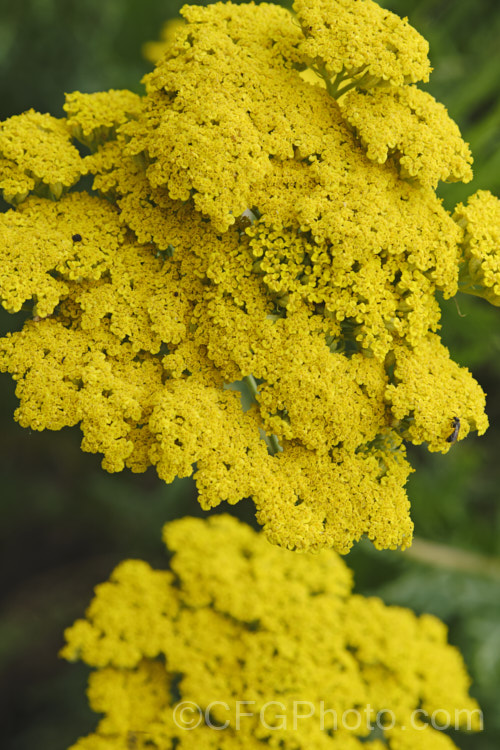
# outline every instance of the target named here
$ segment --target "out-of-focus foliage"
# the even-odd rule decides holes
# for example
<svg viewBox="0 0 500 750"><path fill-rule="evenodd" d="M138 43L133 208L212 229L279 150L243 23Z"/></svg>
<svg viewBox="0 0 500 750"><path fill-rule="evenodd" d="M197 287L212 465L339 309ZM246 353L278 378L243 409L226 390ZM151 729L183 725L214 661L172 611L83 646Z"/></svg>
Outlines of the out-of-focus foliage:
<svg viewBox="0 0 500 750"><path fill-rule="evenodd" d="M0 106L2 119L31 108L43 112L48 111L57 116L62 115L63 92L79 90L88 92L113 88L128 88L139 90L139 80L151 67L141 56L141 46L145 40L156 37L165 17L175 15L183 3L179 1L138 0L87 0L80 2L73 0L0 0L0 68L4 84Z"/></svg>
<svg viewBox="0 0 500 750"><path fill-rule="evenodd" d="M159 567L163 564L160 528L166 520L183 515L201 515L189 480L168 488L154 476L105 475L96 456L80 453L78 429L55 433L28 433L12 421L13 387L7 375L0 380L0 543L5 556L2 568L3 615L0 630L0 668L4 676L1 745L9 750L65 750L76 736L91 731L95 723L84 698L86 671L57 660L63 629L83 612L95 584L107 578L115 564L127 557L140 557ZM0 120L30 108L60 116L64 91L93 91L126 87L140 92L137 82L151 67L140 55L143 43L157 38L164 19L175 16L183 2L164 0L84 0L0 0ZM477 299L459 298L459 311L452 300L443 303L442 337L456 361L471 368L485 390L491 427L484 437L460 442L445 456L429 456L422 447L411 455L417 470L408 485L416 536L488 556L500 556L499 468L500 440L500 311ZM430 43L431 61L435 69L427 90L446 105L473 149L475 179L467 185L453 184L439 188L448 208L481 187L500 195L500 4L495 0L387 0L384 6L408 19ZM410 556L377 552L362 542L345 560L354 569L358 592L379 595L386 601L437 614L450 625L450 640L461 649L474 680L472 692L485 711L485 731L479 736L453 738L462 749L495 750L500 746L500 581L416 562ZM250 521L253 515L249 504L238 515ZM5 318L0 319L0 334L5 330Z"/></svg>

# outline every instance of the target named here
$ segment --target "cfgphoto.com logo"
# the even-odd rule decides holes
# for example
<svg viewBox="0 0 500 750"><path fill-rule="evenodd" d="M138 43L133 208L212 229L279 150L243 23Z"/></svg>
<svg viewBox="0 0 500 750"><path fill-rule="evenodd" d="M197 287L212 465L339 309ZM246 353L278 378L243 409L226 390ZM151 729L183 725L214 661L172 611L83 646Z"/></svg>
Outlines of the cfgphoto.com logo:
<svg viewBox="0 0 500 750"><path fill-rule="evenodd" d="M483 714L479 709L450 711L443 709L437 709L430 713L420 707L409 714L407 725L398 724L395 713L390 709L382 709L377 711L369 704L359 709L349 709L339 713L323 701L315 703L309 701L297 700L285 705L278 701L269 701L257 708L256 701L248 700L241 700L230 703L223 701L213 701L204 707L190 701L183 701L176 704L173 710L174 723L180 729L188 731L204 726L217 731L228 729L239 730L244 727L244 722L256 722L265 729L270 731L287 730L296 730L305 722L313 720L319 723L320 730L342 729L356 732L362 730L391 729L398 725L401 730L409 729L423 731L429 727L441 731L449 729L483 730Z"/></svg>

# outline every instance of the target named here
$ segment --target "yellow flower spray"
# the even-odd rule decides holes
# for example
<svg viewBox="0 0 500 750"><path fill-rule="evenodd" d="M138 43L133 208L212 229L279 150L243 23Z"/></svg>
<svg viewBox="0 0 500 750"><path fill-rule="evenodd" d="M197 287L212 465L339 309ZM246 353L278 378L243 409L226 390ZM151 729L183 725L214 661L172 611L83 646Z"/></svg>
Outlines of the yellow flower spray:
<svg viewBox="0 0 500 750"><path fill-rule="evenodd" d="M169 571L152 570L145 562L126 560L97 591L85 617L67 630L63 657L94 666L89 685L90 704L102 717L94 733L78 741L73 750L225 748L448 750L456 745L433 722L437 712L454 718L454 728L481 729L481 713L468 694L469 680L459 653L447 643L445 626L436 619L351 594L351 575L339 556L364 534L380 549L410 546L413 531L404 486L411 468L405 458L406 442L444 453L471 432L486 432L485 396L469 372L452 361L439 336L439 296L449 299L462 290L500 305L500 200L482 190L449 213L435 194L438 181L471 180L471 155L444 106L416 86L430 75L427 43L408 23L369 0L295 0L294 13L270 4L186 6L179 21L145 49L156 68L146 77L143 97L127 91L67 94L64 119L30 111L0 123L0 191L13 208L0 215L0 302L10 312L27 311L23 329L0 339L0 368L17 380L18 422L37 431L80 424L83 450L102 454L105 470L143 472L152 464L165 482L194 473L203 509L252 497L267 539L227 516L181 520L165 526L165 541L172 555ZM197 726L188 726L181 706L198 712ZM293 555L277 546L319 554Z"/></svg>
<svg viewBox="0 0 500 750"><path fill-rule="evenodd" d="M499 200L481 191L450 215L434 193L438 180L470 180L472 157L445 108L415 85L430 74L426 42L408 23L369 0L297 0L294 14L278 6L222 3L183 8L184 21L148 52L157 62L142 97L127 91L67 95L64 119L29 112L0 123L0 187L13 208L0 216L0 300L9 312L29 311L22 330L0 340L0 368L17 380L17 421L39 431L80 424L83 450L102 453L105 470L142 472L153 464L165 482L194 473L203 509L251 496L268 539L289 549L310 550L331 547L344 554L364 534L380 549L410 545L413 531L404 487L410 468L405 456L405 443L426 444L429 450L445 452L472 431L485 432L484 394L469 372L452 361L439 336L439 294L449 299L460 290L500 301Z"/></svg>
<svg viewBox="0 0 500 750"><path fill-rule="evenodd" d="M207 520L187 518L165 525L163 537L171 553L170 570L154 570L141 560L128 560L117 567L108 582L99 585L85 617L67 630L62 656L72 661L80 659L95 668L90 675L88 694L92 709L102 715L95 732L77 742L71 750L123 750L128 747L189 750L269 748L331 750L452 750L456 744L437 727L450 717L455 728L480 730L482 718L475 702L467 695L469 680L458 651L446 643L446 627L432 615L416 616L407 609L386 606L378 599L351 594L351 574L337 553L327 549L316 555L297 555L268 544L265 538L230 516L215 516Z"/></svg>

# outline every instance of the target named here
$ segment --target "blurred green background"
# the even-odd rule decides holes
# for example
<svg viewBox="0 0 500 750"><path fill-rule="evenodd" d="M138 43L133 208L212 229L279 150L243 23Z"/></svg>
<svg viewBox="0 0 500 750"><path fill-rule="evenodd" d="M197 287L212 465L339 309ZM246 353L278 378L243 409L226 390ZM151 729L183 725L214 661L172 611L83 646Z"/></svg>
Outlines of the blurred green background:
<svg viewBox="0 0 500 750"><path fill-rule="evenodd" d="M128 472L111 476L101 470L99 457L80 453L78 429L43 434L21 429L11 418L15 407L14 386L8 375L0 375L0 538L2 547L0 645L1 691L0 744L10 750L64 750L96 723L84 699L87 671L82 665L68 665L57 658L64 628L84 612L95 584L107 578L113 567L124 557L140 557L157 566L165 566L159 530L166 520L186 514L201 514L192 480L182 480L167 488L152 471L138 477ZM427 555L427 561L418 561L409 553L376 552L369 543L360 543L346 559L355 572L357 591L442 617L450 627L450 640L462 650L474 682L472 691L484 708L485 730L480 736L454 736L459 747L492 750L500 747L500 580L498 565L480 572L483 557L500 559L500 541L498 489L500 482L500 311L476 299L460 298L460 315L453 300L443 303L443 337L456 360L470 368L487 393L491 426L486 436L457 444L445 457L415 450L410 455L416 470L408 484L417 536L423 539L480 557ZM92 91L125 87L141 92L140 79L151 67L141 56L142 43L157 38L163 21L175 16L183 3L169 0L0 0L0 120L31 108L62 115L63 91ZM489 188L500 196L500 5L496 0L386 0L384 6L404 16L429 40L435 71L427 88L447 106L473 148L476 175L472 185L444 186L441 193L448 208L478 188ZM237 507L238 515L253 524L252 503L248 502ZM3 313L0 319L1 334L12 327L12 318Z"/></svg>

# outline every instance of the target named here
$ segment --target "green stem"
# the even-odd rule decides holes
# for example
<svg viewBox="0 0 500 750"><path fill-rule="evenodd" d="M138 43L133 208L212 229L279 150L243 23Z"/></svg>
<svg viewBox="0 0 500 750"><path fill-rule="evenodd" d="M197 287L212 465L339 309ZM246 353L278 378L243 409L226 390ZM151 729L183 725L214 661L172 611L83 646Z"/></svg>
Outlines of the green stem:
<svg viewBox="0 0 500 750"><path fill-rule="evenodd" d="M258 394L258 388L255 379L253 375L248 375L243 378L243 382L244 381L253 397L256 398Z"/></svg>
<svg viewBox="0 0 500 750"><path fill-rule="evenodd" d="M344 86L344 87L337 90L336 98L339 98L349 91L357 87L359 83L359 82L358 78L350 83Z"/></svg>
<svg viewBox="0 0 500 750"><path fill-rule="evenodd" d="M489 557L457 548L432 542L414 537L412 546L400 554L430 565L434 567L476 575L481 575L500 580L500 558Z"/></svg>
<svg viewBox="0 0 500 750"><path fill-rule="evenodd" d="M282 450L276 435L272 434L271 436L265 436L265 441L268 447L269 453L273 456ZM252 396L257 400L258 392L258 387L255 379L253 375L243 377L243 381L247 386Z"/></svg>
<svg viewBox="0 0 500 750"><path fill-rule="evenodd" d="M320 77L324 80L328 92L332 98L337 98L337 94L338 88L342 82L351 77L345 69L344 69L337 74L333 80L330 77L330 76L324 67L315 67L311 66L311 69Z"/></svg>
<svg viewBox="0 0 500 750"><path fill-rule="evenodd" d="M270 435L272 436L268 436L268 444L271 455L273 456L282 451L283 450L279 443L277 436L274 434Z"/></svg>
<svg viewBox="0 0 500 750"><path fill-rule="evenodd" d="M339 73L335 77L332 81L324 69L320 69L322 70L318 71L325 81L327 88L329 94L334 98L336 98L338 94L339 85L349 77L347 73L344 69Z"/></svg>
<svg viewBox="0 0 500 750"><path fill-rule="evenodd" d="M463 285L459 284L458 291L462 293L483 298L484 298L484 287L477 285L472 284L468 285Z"/></svg>
<svg viewBox="0 0 500 750"><path fill-rule="evenodd" d="M347 70L344 68L332 80L325 68L316 67L312 68L325 82L328 92L332 98L338 99L348 91L359 86L361 83L365 87L368 85L373 85L379 80L365 72L367 66L361 66L355 69ZM347 81L343 88L340 85Z"/></svg>
<svg viewBox="0 0 500 750"><path fill-rule="evenodd" d="M363 75L353 79L350 83L346 84L343 88L340 88L337 92L337 98L341 97L350 90L354 88L362 86L363 90L367 90L370 88L372 88L378 84L380 79L372 75L367 72Z"/></svg>

